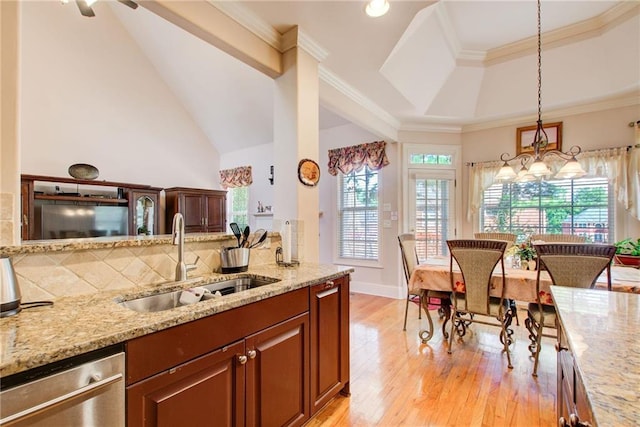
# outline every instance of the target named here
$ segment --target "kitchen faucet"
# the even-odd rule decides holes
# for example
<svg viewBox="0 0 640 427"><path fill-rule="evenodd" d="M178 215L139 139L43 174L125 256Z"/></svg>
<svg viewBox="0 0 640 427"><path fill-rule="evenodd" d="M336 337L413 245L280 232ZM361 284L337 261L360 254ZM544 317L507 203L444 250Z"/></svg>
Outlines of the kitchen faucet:
<svg viewBox="0 0 640 427"><path fill-rule="evenodd" d="M184 259L184 236L185 232L183 215L180 213L176 213L173 218L172 227L173 240L172 244L178 246L178 261L176 268L175 281L185 281L187 278L187 272L196 268L196 265L200 257L198 256L193 264L185 264Z"/></svg>

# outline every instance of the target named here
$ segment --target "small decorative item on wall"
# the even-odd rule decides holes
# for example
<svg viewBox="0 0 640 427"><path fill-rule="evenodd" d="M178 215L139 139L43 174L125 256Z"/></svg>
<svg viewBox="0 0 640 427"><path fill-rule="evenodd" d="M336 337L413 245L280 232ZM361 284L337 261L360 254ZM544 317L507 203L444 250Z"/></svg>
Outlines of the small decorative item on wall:
<svg viewBox="0 0 640 427"><path fill-rule="evenodd" d="M537 127L537 125L517 128L517 140L516 151L517 155L524 153L533 153L534 151L532 144ZM547 147L541 149L562 151L562 122L558 122L554 123L549 123L542 125L548 137L548 142Z"/></svg>
<svg viewBox="0 0 640 427"><path fill-rule="evenodd" d="M318 165L315 161L308 159L303 159L299 162L298 169L298 177L301 183L307 186L313 187L317 185L320 177L320 170Z"/></svg>

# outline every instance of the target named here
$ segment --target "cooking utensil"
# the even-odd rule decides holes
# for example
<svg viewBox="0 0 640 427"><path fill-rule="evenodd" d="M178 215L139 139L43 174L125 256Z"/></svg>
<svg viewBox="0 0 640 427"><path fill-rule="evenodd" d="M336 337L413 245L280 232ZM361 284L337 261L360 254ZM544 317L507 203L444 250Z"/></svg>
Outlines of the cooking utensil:
<svg viewBox="0 0 640 427"><path fill-rule="evenodd" d="M230 222L230 227L233 233L236 238L238 243L238 247L241 247L241 232L239 227L237 223L233 222L231 224Z"/></svg>
<svg viewBox="0 0 640 427"><path fill-rule="evenodd" d="M247 244L248 239L250 232L250 227L247 225L244 230L243 233L243 239L242 244L238 247L246 248L244 247L248 247Z"/></svg>
<svg viewBox="0 0 640 427"><path fill-rule="evenodd" d="M69 167L68 171L69 175L76 179L80 179L91 180L96 179L99 175L99 171L95 166L87 164L77 163L79 164L74 164Z"/></svg>
<svg viewBox="0 0 640 427"><path fill-rule="evenodd" d="M263 229L260 229L255 232L252 240L249 246L249 248L253 248L259 246L263 243L267 236L267 231ZM260 236L258 237L257 237L257 241L255 236Z"/></svg>

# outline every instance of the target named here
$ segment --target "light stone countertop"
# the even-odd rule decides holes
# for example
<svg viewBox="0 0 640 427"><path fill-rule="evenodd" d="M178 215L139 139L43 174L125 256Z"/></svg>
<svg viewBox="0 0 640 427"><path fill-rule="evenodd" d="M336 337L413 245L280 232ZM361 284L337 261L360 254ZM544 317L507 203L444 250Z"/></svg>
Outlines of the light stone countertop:
<svg viewBox="0 0 640 427"><path fill-rule="evenodd" d="M640 295L607 291L551 286L552 294L558 311L559 317L577 366L577 371L583 382L596 424L602 426L626 426L637 425L640 419L640 341L637 336L640 331Z"/></svg>
<svg viewBox="0 0 640 427"><path fill-rule="evenodd" d="M100 249L126 247L143 247L172 244L172 234L163 234L165 235L141 236L123 236L69 239L39 240L23 241L21 245L9 246L0 246L0 255L5 255L9 256L23 254L45 253L77 250ZM220 232L218 233L189 233L185 234L185 243L198 242L223 241L229 240L236 241L235 235ZM278 233L269 232L270 236Z"/></svg>
<svg viewBox="0 0 640 427"><path fill-rule="evenodd" d="M246 273L232 274L213 274L178 285L174 282L143 290L137 289L129 291L123 290L55 299L53 307L42 307L25 309L15 316L0 319L0 377L6 376L128 340L164 329L258 301L304 287L343 276L355 271L350 267L304 263L296 267L280 267L275 264L250 267ZM280 279L279 282L205 301L155 313L141 313L119 306L116 301L172 290L189 288L201 284L230 279L247 274Z"/></svg>

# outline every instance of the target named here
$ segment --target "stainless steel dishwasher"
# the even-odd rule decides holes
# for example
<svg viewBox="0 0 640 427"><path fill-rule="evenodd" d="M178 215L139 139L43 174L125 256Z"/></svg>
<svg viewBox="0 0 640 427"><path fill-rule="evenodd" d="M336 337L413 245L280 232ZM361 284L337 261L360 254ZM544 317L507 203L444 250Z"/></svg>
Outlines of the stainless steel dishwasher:
<svg viewBox="0 0 640 427"><path fill-rule="evenodd" d="M67 427L74 426L125 426L124 352L120 352L104 356L104 352L93 354L94 360L87 360L87 356L72 359L40 371L28 377L3 379L1 383L0 400L0 426L44 426L48 427L61 426ZM7 382L16 382L16 384L7 386Z"/></svg>

